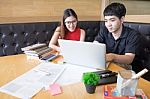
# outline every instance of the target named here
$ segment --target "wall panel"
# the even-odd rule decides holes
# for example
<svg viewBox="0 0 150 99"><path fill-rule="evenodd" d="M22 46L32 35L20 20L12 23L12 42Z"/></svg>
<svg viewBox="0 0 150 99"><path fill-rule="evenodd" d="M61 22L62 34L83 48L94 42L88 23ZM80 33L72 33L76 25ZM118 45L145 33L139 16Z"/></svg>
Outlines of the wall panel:
<svg viewBox="0 0 150 99"><path fill-rule="evenodd" d="M52 21L59 20L63 13L63 10L67 8L72 8L75 10L79 17L79 19L84 20L88 19L95 20L99 20L100 18L100 6L101 0L0 0L0 22L3 23L12 22L17 21L15 22L23 21L28 22L33 21ZM39 19L40 16L40 20ZM84 18L85 17L87 18ZM54 20L51 20L52 19Z"/></svg>

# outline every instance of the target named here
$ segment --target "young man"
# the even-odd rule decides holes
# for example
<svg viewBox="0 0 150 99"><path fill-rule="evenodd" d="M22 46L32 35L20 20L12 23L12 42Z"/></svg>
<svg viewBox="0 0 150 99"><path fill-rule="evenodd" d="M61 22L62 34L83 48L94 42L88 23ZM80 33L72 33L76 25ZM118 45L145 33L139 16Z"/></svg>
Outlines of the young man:
<svg viewBox="0 0 150 99"><path fill-rule="evenodd" d="M136 50L138 49L139 43L139 33L138 33L132 29L123 25L124 19L125 19L126 9L124 5L120 3L112 3L106 7L103 13L104 14L105 26L102 28L100 28L100 31L95 39L94 43L95 42L104 43L106 44L106 53L107 51L106 57L106 61L110 62L114 62L122 64L131 64L133 61L136 55Z"/></svg>

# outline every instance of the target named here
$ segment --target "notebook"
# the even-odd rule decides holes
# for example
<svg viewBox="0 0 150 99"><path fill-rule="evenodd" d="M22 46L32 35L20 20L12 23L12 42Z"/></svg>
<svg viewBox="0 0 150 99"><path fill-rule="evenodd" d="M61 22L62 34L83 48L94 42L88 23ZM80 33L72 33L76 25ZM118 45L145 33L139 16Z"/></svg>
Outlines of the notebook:
<svg viewBox="0 0 150 99"><path fill-rule="evenodd" d="M92 68L101 69L106 69L106 61L105 56L106 52L106 48L105 44L100 43L86 42L77 41L67 40L59 39L58 41L59 43L61 52L64 58L64 62L76 65L88 67Z"/></svg>

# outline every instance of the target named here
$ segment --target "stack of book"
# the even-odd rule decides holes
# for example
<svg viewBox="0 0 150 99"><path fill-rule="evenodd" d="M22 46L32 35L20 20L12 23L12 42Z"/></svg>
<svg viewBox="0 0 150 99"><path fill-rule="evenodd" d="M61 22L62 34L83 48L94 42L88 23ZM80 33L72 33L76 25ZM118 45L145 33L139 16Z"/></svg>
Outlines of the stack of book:
<svg viewBox="0 0 150 99"><path fill-rule="evenodd" d="M23 52L24 50L24 53L28 56L36 57L40 59L40 57L41 59L43 55L50 52L52 49L48 47L45 43L41 43L43 44L36 44L22 48L21 49Z"/></svg>

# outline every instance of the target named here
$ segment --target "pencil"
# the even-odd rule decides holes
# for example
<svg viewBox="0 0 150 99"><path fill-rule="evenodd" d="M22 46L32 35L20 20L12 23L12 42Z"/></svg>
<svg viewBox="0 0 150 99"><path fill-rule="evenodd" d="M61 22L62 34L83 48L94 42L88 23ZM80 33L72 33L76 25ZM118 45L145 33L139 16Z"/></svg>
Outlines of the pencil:
<svg viewBox="0 0 150 99"><path fill-rule="evenodd" d="M104 88L104 96L108 96L108 92L107 85L105 85Z"/></svg>

